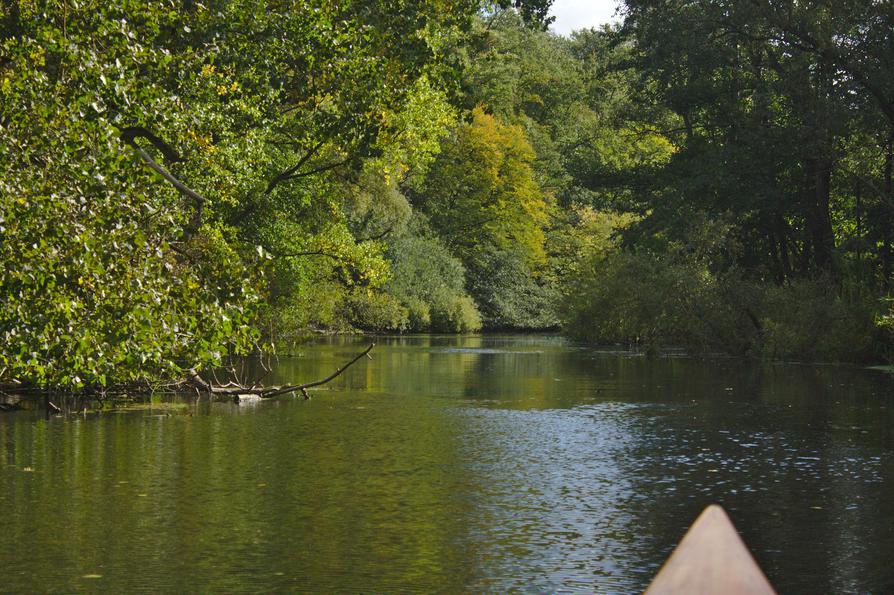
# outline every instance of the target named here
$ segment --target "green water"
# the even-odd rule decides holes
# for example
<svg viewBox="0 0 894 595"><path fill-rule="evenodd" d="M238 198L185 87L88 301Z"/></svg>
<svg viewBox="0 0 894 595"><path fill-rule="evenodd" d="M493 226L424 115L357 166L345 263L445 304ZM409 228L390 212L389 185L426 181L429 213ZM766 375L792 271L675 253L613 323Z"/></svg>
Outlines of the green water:
<svg viewBox="0 0 894 595"><path fill-rule="evenodd" d="M891 378L882 373L846 367L748 364L737 360L653 359L578 347L552 337L415 337L378 340L373 359L356 365L309 401L285 399L250 406L200 401L177 413L160 410L45 418L38 412L0 413L0 591L70 591L533 592L633 592L643 588L703 506L716 501L725 506L772 582L784 593L893 591L894 581L894 411ZM324 377L364 345L363 339L326 339L299 349L298 357L281 358L270 383Z"/></svg>

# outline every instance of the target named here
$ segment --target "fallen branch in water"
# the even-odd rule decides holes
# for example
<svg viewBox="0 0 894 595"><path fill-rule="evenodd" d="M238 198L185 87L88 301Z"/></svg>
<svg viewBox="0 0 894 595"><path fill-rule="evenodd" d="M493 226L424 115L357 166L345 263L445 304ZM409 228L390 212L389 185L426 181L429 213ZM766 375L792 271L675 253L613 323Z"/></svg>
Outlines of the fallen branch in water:
<svg viewBox="0 0 894 595"><path fill-rule="evenodd" d="M195 369L190 369L187 382L197 389L213 395L232 396L238 399L248 396L264 399L300 391L306 400L309 396L306 389L326 384L340 375L347 369L363 357L368 355L375 345L374 342L343 366L324 379L297 385L292 385L265 387L235 385L231 382L223 386L213 384L203 379Z"/></svg>

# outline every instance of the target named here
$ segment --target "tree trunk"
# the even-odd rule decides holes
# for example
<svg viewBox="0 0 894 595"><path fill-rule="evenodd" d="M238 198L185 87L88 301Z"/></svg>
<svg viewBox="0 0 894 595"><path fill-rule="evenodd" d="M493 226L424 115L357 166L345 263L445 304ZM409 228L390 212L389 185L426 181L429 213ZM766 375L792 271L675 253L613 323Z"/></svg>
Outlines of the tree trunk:
<svg viewBox="0 0 894 595"><path fill-rule="evenodd" d="M782 270L782 282L791 277L792 270L788 240L789 230L788 225L780 212L778 210L775 214L775 222L776 234L779 244L779 254Z"/></svg>
<svg viewBox="0 0 894 595"><path fill-rule="evenodd" d="M773 269L773 274L776 285L782 285L785 280L779 252L779 244L774 230L771 227L767 235L767 240L769 245L771 258Z"/></svg>
<svg viewBox="0 0 894 595"><path fill-rule="evenodd" d="M882 209L881 225L882 245L881 250L882 272L882 287L884 291L888 292L892 266L891 259L891 213L894 197L892 194L892 161L894 161L894 156L892 156L892 144L894 144L894 133L889 135L885 150L884 181L884 191L885 197Z"/></svg>
<svg viewBox="0 0 894 595"><path fill-rule="evenodd" d="M813 165L811 191L806 194L807 203L805 211L807 227L813 249L813 260L817 271L823 273L836 274L833 258L834 242L834 235L829 207L830 203L832 164L830 159L817 159Z"/></svg>
<svg viewBox="0 0 894 595"><path fill-rule="evenodd" d="M863 236L862 213L862 187L858 178L855 182L855 189L854 189L855 203L856 239L856 248L857 270L861 285L863 281Z"/></svg>

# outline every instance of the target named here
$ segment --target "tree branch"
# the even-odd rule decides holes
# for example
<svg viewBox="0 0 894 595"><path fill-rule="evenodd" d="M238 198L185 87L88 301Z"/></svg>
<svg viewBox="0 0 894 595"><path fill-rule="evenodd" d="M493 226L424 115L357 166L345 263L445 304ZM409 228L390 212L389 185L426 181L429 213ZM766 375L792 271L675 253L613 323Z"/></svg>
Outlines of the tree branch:
<svg viewBox="0 0 894 595"><path fill-rule="evenodd" d="M197 230L201 225L203 204L208 201L202 196L187 186L154 160L150 154L137 144L136 138L145 138L163 154L166 160L175 163L183 160L177 152L161 139L143 127L129 127L121 130L120 139L133 148L146 164L174 186L181 194L194 200L196 204L196 209L183 236L188 237Z"/></svg>
<svg viewBox="0 0 894 595"><path fill-rule="evenodd" d="M280 183L291 178L304 164L316 154L325 142L325 138L316 144L301 157L295 165L278 174L271 180L264 193L268 194Z"/></svg>
<svg viewBox="0 0 894 595"><path fill-rule="evenodd" d="M363 238L360 238L356 241L358 244L367 242L380 240L392 233L394 226L392 225L387 228L383 231L377 234Z"/></svg>
<svg viewBox="0 0 894 595"><path fill-rule="evenodd" d="M293 392L301 392L305 399L309 398L306 389L326 384L340 375L352 365L362 358L368 355L375 345L373 343L341 367L324 379L296 385L287 385L279 387L249 387L228 385L224 386L213 385L202 378L194 368L189 370L189 376L186 381L196 388L208 393L215 395L230 396L238 398L242 396L250 396L263 399L270 398Z"/></svg>
<svg viewBox="0 0 894 595"><path fill-rule="evenodd" d="M375 345L374 343L368 346L365 350L357 355L346 364L324 379L299 385L287 386L270 390L260 395L263 398L268 398L292 392L299 391L308 399L306 389L321 385L329 382L344 372L344 371L363 357L368 355Z"/></svg>

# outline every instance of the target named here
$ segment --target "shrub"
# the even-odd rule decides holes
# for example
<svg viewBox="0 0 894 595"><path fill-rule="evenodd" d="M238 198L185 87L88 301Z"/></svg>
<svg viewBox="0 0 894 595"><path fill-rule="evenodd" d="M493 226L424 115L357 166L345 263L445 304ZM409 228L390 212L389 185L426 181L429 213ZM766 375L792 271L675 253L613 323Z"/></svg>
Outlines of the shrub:
<svg viewBox="0 0 894 595"><path fill-rule="evenodd" d="M495 250L478 255L469 267L467 275L469 289L480 308L484 324L487 328L505 328L539 330L560 326L555 306L558 295L553 287L535 274L520 252L508 250Z"/></svg>
<svg viewBox="0 0 894 595"><path fill-rule="evenodd" d="M694 319L704 297L703 279L694 268L683 266L648 255L631 253L619 253L604 257L594 257L584 265L566 289L562 310L566 328L571 334L588 341L615 343L653 347L669 341L697 342L702 338Z"/></svg>
<svg viewBox="0 0 894 595"><path fill-rule="evenodd" d="M839 296L834 285L826 280L800 280L781 286L765 287L762 296L762 351L765 356L775 359L833 360L864 360L870 358L874 347L876 307L871 301L859 298L846 300Z"/></svg>
<svg viewBox="0 0 894 595"><path fill-rule="evenodd" d="M466 293L464 287L465 271L461 262L450 254L446 247L437 237L426 234L424 223L417 221L413 232L392 240L389 250L392 266L392 276L385 286L386 292L404 306L407 313L407 330L416 331L457 332L471 332L481 329L481 320L474 302Z"/></svg>
<svg viewBox="0 0 894 595"><path fill-rule="evenodd" d="M293 340L309 331L318 330L350 330L350 324L342 316L345 310L341 307L348 289L334 280L318 279L313 283L296 284L291 293L279 297L274 301L265 305L261 314L259 325L268 340L275 342L284 340Z"/></svg>
<svg viewBox="0 0 894 595"><path fill-rule="evenodd" d="M481 330L482 323L480 315L471 297L464 296L454 296L450 299L440 300L434 304L431 313L431 330L438 332L456 332L463 333Z"/></svg>
<svg viewBox="0 0 894 595"><path fill-rule="evenodd" d="M408 330L417 331L421 331L430 329L432 324L431 310L430 306L426 301L411 296L404 301L404 306L406 307L408 315Z"/></svg>
<svg viewBox="0 0 894 595"><path fill-rule="evenodd" d="M408 313L399 300L387 294L361 291L345 295L340 307L341 316L353 326L362 330L376 332L384 332L391 331L402 332L408 328Z"/></svg>
<svg viewBox="0 0 894 595"><path fill-rule="evenodd" d="M583 263L566 285L561 311L566 330L571 335L587 341L605 343L620 343L652 350L669 346L685 347L693 351L718 350L733 354L780 359L839 361L865 360L871 357L877 334L875 323L876 307L870 300L858 296L842 297L829 279L795 280L780 286L744 279L734 270L721 275L713 274L695 260L671 255L621 252L591 257Z"/></svg>

